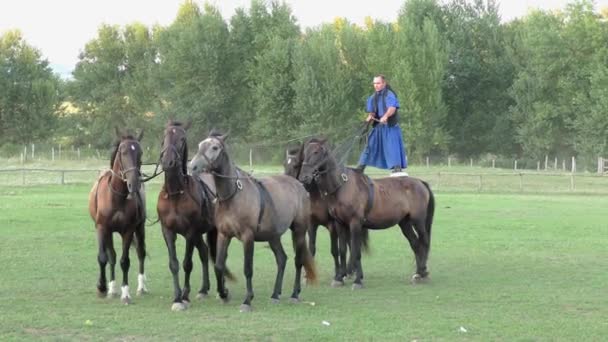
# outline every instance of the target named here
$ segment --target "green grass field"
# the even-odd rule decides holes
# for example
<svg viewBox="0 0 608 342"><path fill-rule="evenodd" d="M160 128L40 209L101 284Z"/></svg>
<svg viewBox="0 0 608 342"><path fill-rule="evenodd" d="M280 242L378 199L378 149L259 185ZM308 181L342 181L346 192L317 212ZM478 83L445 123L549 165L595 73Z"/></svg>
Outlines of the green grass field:
<svg viewBox="0 0 608 342"><path fill-rule="evenodd" d="M340 340L417 341L440 340L584 340L604 340L608 329L608 257L608 222L605 216L608 198L602 196L472 193L437 192L437 205L430 260L431 282L413 286L408 281L414 269L413 254L398 228L371 233L371 254L363 257L365 289L353 292L349 286L337 289L329 287L333 266L329 250L328 233L323 229L319 231L317 265L320 275L320 285L303 289L303 303L292 305L287 299L293 285L293 255L289 235L283 239L289 258L283 289L284 297L280 305L272 305L269 300L275 275L275 260L265 244L256 244L254 264L254 312L247 314L238 313L245 292L242 271L242 246L237 240L231 244L228 263L240 280L229 285L233 300L226 306L215 299L215 281L209 299L195 303L185 312L171 312L172 288L166 249L157 223L147 228L147 242L150 256L146 263L150 294L140 298L134 296L136 285L136 255L132 249L130 281L134 305L123 306L118 299L98 299L95 287L98 275L96 237L87 210L88 185L17 186L0 186L0 264L2 268L0 286L0 341L27 340L108 340L115 341L166 340L257 340L261 341ZM148 187L148 215L154 221L158 184ZM193 289L200 287L200 263L195 259ZM183 241L178 239L179 253L183 256Z"/></svg>

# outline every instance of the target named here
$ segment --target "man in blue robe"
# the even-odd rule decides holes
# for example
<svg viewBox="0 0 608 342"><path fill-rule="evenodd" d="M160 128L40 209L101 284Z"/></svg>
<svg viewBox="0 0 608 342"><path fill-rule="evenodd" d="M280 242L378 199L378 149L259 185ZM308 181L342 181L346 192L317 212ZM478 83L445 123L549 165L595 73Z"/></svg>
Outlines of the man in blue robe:
<svg viewBox="0 0 608 342"><path fill-rule="evenodd" d="M384 75L377 75L373 80L373 85L376 92L367 99L367 108L368 116L366 120L368 122L373 121L373 128L368 137L368 143L365 149L360 156L358 168L362 171L368 165L383 169L392 169L394 173L398 172L407 167L407 158L405 152L405 148L402 137L402 133L398 123L398 109L400 106L396 95L387 84Z"/></svg>

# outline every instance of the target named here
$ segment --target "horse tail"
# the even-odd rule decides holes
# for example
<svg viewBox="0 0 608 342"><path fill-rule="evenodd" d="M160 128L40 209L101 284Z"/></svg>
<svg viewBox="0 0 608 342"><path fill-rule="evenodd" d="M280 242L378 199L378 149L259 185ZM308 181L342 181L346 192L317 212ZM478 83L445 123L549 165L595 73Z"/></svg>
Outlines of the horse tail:
<svg viewBox="0 0 608 342"><path fill-rule="evenodd" d="M207 244L209 248L209 252L214 266L216 261L217 243L217 230L214 226L214 228L207 232ZM236 278L230 271L226 266L224 273L226 279L232 282L236 282Z"/></svg>
<svg viewBox="0 0 608 342"><path fill-rule="evenodd" d="M301 257L302 261L305 271L305 276L309 284L317 284L317 274L313 256L312 256L306 242L305 233L301 235L294 231L292 236L294 241L294 248L296 253L296 257Z"/></svg>
<svg viewBox="0 0 608 342"><path fill-rule="evenodd" d="M425 223L426 221L426 225L425 229L427 233L428 237L428 249L430 250L431 235L431 231L433 220L435 208L435 202L434 195L428 183L424 181L422 181L422 182L427 189L429 193L429 201L427 205L426 218Z"/></svg>

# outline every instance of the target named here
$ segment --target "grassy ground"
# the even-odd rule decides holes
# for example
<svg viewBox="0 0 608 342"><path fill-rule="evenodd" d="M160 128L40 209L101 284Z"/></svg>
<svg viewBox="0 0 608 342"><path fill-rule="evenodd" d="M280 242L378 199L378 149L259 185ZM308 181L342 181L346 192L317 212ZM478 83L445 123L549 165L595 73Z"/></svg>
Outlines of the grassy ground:
<svg viewBox="0 0 608 342"><path fill-rule="evenodd" d="M151 293L128 306L121 305L119 299L98 299L94 288L98 274L95 233L86 209L88 185L14 187L0 186L0 263L2 270L0 285L0 340L159 340L258 340L262 341L307 340L392 340L396 341L459 340L603 340L608 329L607 260L608 228L605 215L608 199L599 196L448 193L439 190L429 266L432 278L429 283L413 286L407 281L414 269L412 253L398 229L371 233L372 254L364 256L365 288L355 292L348 287L336 289L329 287L333 265L329 252L328 234L322 229L319 233L317 264L320 275L320 285L303 289L303 303L294 306L287 301L293 282L293 253L288 235L283 240L289 259L284 284L284 300L278 305L271 305L269 299L275 274L275 264L271 251L262 244L256 244L254 267L254 313L242 314L237 311L245 293L242 272L242 248L238 241L232 242L228 264L239 277L238 283L229 285L234 300L225 306L212 296L204 302L194 302L188 311L178 313L170 311L172 288L166 249L157 223L147 228L150 257L146 264ZM148 212L151 219L156 219L155 207L158 184L148 188ZM133 296L136 286L136 257L133 249L130 280ZM200 263L196 260L192 288L200 286ZM183 241L178 240L180 256L183 250Z"/></svg>

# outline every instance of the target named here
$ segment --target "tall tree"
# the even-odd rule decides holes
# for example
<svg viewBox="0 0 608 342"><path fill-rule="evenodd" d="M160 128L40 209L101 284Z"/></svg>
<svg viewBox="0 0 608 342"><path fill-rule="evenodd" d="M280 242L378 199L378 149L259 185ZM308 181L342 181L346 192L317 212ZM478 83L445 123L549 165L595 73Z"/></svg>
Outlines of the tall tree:
<svg viewBox="0 0 608 342"><path fill-rule="evenodd" d="M391 56L395 62L396 66L393 77L395 87L401 103L402 127L406 144L409 146L410 155L421 157L430 153L447 152L450 136L446 129L446 118L447 110L443 99L442 86L447 63L446 39L441 29L441 10L435 0L410 0L405 5L400 14L398 21L399 29L397 39L398 44Z"/></svg>
<svg viewBox="0 0 608 342"><path fill-rule="evenodd" d="M59 78L51 71L47 60L43 59L39 50L27 44L19 31L9 31L0 36L0 135L4 138L2 143L8 142L24 144L42 140L52 135L55 122L55 112L58 108L59 96Z"/></svg>

